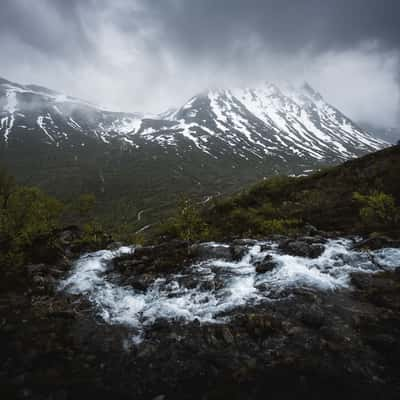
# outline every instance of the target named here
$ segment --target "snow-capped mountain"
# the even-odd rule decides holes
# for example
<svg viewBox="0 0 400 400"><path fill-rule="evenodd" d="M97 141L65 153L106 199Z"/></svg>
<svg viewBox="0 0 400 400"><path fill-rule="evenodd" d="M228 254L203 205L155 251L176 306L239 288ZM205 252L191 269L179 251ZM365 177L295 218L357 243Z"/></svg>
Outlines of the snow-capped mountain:
<svg viewBox="0 0 400 400"><path fill-rule="evenodd" d="M144 220L128 222L137 225L151 223L175 204L180 193L184 192L207 200L218 194L236 191L240 188L271 175L284 174L306 174L322 166L331 165L387 146L386 142L374 138L329 104L307 85L298 89L270 84L265 84L253 89L209 90L194 97L181 107L158 115L116 112L34 85L21 85L0 79L0 167L5 166L19 181L36 185L63 199L69 200L80 193L95 193L110 215L130 215L146 210ZM121 212L121 207L128 208Z"/></svg>
<svg viewBox="0 0 400 400"><path fill-rule="evenodd" d="M318 160L330 161L351 158L366 152L373 151L385 146L384 142L374 138L329 104L307 84L297 90L289 86L281 89L272 84L267 84L255 89L241 89L209 91L192 99L167 119L176 122L171 128L193 141L194 145L203 151L218 157L217 149L230 150L245 158L255 156L261 159L270 156L277 156L283 159L289 155ZM212 146L213 142L219 142L219 146Z"/></svg>
<svg viewBox="0 0 400 400"><path fill-rule="evenodd" d="M32 85L20 85L0 78L0 135L6 145L14 140L21 141L26 134L35 134L36 140L48 144L59 145L70 138L74 133L78 133L92 136L106 142L113 136L118 135L120 139L124 141L124 135L133 131L137 128L144 116L137 113L128 113L110 112L88 102L61 94L40 86Z"/></svg>
<svg viewBox="0 0 400 400"><path fill-rule="evenodd" d="M374 138L327 102L307 84L298 90L288 85L280 88L268 83L253 89L210 90L192 98L181 108L151 117L136 113L111 112L84 101L69 97L39 86L15 84L5 80L0 80L0 137L6 146L13 141L23 141L34 133L35 139L49 145L64 146L75 141L77 134L84 145L86 138L97 139L103 142L117 141L138 149L150 143L174 153L199 151L214 159L229 155L247 160L253 158L261 160L268 158L277 158L284 161L294 158L330 163L358 156L385 146L385 142Z"/></svg>

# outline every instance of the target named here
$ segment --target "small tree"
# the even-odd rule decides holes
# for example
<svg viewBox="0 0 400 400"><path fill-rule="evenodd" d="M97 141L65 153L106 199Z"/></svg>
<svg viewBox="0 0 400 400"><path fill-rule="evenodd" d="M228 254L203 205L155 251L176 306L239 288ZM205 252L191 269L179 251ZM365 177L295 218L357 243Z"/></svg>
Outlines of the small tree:
<svg viewBox="0 0 400 400"><path fill-rule="evenodd" d="M208 234L208 226L203 220L198 209L193 202L189 199L182 199L178 212L174 220L178 235L180 238L186 241L192 241L205 239Z"/></svg>
<svg viewBox="0 0 400 400"><path fill-rule="evenodd" d="M0 261L2 265L18 265L26 261L29 257L29 251L35 239L44 235L50 235L58 225L61 212L63 207L60 202L46 195L37 188L17 187L8 198L6 207L0 210L0 236L3 247L0 256Z"/></svg>
<svg viewBox="0 0 400 400"><path fill-rule="evenodd" d="M381 192L374 192L369 195L365 195L355 192L353 195L353 199L357 201L362 206L360 210L360 217L362 222L366 227L373 228L389 228L397 224L400 220L400 214L399 209L396 205L394 197L388 194Z"/></svg>

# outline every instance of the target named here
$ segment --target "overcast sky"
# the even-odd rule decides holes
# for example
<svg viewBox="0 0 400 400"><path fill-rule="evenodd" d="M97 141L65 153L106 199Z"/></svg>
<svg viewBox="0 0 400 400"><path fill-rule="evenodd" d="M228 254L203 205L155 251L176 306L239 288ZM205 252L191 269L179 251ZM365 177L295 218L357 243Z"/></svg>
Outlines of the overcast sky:
<svg viewBox="0 0 400 400"><path fill-rule="evenodd" d="M354 119L390 126L400 123L400 0L395 0L2 0L0 16L0 76L23 83L37 83L117 110L158 112L181 104L193 95L209 87L252 86L264 81L308 81L329 101Z"/></svg>

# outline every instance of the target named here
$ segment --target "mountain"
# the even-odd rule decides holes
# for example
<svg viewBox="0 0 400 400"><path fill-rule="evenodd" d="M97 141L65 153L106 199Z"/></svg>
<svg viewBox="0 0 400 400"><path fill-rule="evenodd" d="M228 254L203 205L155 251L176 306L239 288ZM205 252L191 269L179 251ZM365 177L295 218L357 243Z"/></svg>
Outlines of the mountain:
<svg viewBox="0 0 400 400"><path fill-rule="evenodd" d="M1 113L1 134L6 145L12 141L25 140L27 134L37 131L35 139L44 143L67 147L72 135L97 139L107 143L114 139L133 147L137 147L144 142L153 143L175 152L198 150L216 158L228 153L245 159L253 158L276 157L287 162L291 157L335 162L378 149L383 146L382 142L375 139L329 104L307 84L299 89L287 86L280 88L270 83L256 89L211 90L194 97L182 107L150 118L138 113L124 113L107 111L89 103L57 93L48 89L32 85L23 86L1 79L0 83Z"/></svg>
<svg viewBox="0 0 400 400"><path fill-rule="evenodd" d="M286 161L293 156L303 159L312 159L316 161L332 162L357 156L364 153L378 149L382 146L382 142L374 139L336 109L324 101L321 95L317 93L307 84L298 90L288 86L281 89L272 84L266 84L259 88L210 91L195 97L168 118L180 122L174 126L191 139L198 148L214 156L218 156L218 149L229 150L241 157L277 157Z"/></svg>
<svg viewBox="0 0 400 400"><path fill-rule="evenodd" d="M399 142L400 140L400 127L385 127L363 122L365 123L360 123L360 127L361 126L366 130L371 133L371 135L381 140L383 140L389 143L395 144Z"/></svg>
<svg viewBox="0 0 400 400"><path fill-rule="evenodd" d="M303 174L325 165L335 164L386 147L387 143L373 137L328 103L307 84L297 89L287 85L280 87L267 83L254 89L208 90L194 97L181 107L158 115L145 115L138 113L113 112L87 102L35 85L23 85L0 79L0 153L2 162L22 183L37 184L52 194L65 198L74 198L78 193L91 191L96 194L109 215L122 216L130 224L138 221L132 216L146 209L145 217L138 226L150 221L160 215L160 208L167 208L175 204L178 195L183 192L205 197L235 190L262 177L279 174Z"/></svg>
<svg viewBox="0 0 400 400"><path fill-rule="evenodd" d="M107 143L114 135L118 135L119 140L125 140L125 135L135 130L144 116L137 113L123 113L106 111L97 106L81 100L61 94L43 87L32 85L20 85L0 78L0 132L5 145L15 142L19 142L32 139L32 133L34 133L33 140L47 144L59 146L66 145L73 135L89 135Z"/></svg>

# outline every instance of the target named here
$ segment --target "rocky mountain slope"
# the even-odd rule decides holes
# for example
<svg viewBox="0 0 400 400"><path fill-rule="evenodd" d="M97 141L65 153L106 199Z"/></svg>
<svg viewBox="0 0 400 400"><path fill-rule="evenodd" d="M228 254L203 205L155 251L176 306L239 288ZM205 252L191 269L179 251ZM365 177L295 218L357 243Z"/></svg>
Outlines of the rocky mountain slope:
<svg viewBox="0 0 400 400"><path fill-rule="evenodd" d="M225 145L215 146L231 149L241 157L278 157L285 161L289 155L307 159L331 161L350 158L381 147L383 143L373 138L328 103L307 84L298 89L287 86L280 88L272 84L266 84L258 88L209 91L193 98L180 109L168 118L173 121L178 120L178 127L194 141L198 148L216 155L210 140L221 141Z"/></svg>
<svg viewBox="0 0 400 400"><path fill-rule="evenodd" d="M382 140L386 141L386 142L395 144L400 141L400 127L384 127L375 125L368 123L360 123L360 127L361 126L375 137Z"/></svg>
<svg viewBox="0 0 400 400"><path fill-rule="evenodd" d="M134 147L139 147L143 140L169 149L173 147L178 154L182 149L196 149L216 158L229 152L246 159L254 157L277 157L287 162L290 156L317 160L334 161L353 157L382 147L384 143L373 138L328 103L306 83L300 90L286 85L281 89L270 83L254 89L211 90L196 96L175 112L165 113L151 118L135 113L130 114L107 111L89 103L60 94L42 87L31 85L24 86L0 79L1 128L0 132L6 145L19 140L26 140L26 135L38 132L36 140L58 146L68 146L68 142L74 134L81 136L83 146L85 136L98 139L108 144L113 138Z"/></svg>
<svg viewBox="0 0 400 400"><path fill-rule="evenodd" d="M115 134L119 134L122 141L124 134L133 131L144 115L112 112L106 111L90 103L61 94L43 87L32 85L20 85L0 78L0 124L3 142L7 145L27 139L27 135L34 135L34 139L43 143L59 146L64 144L74 135L89 135L105 141Z"/></svg>

